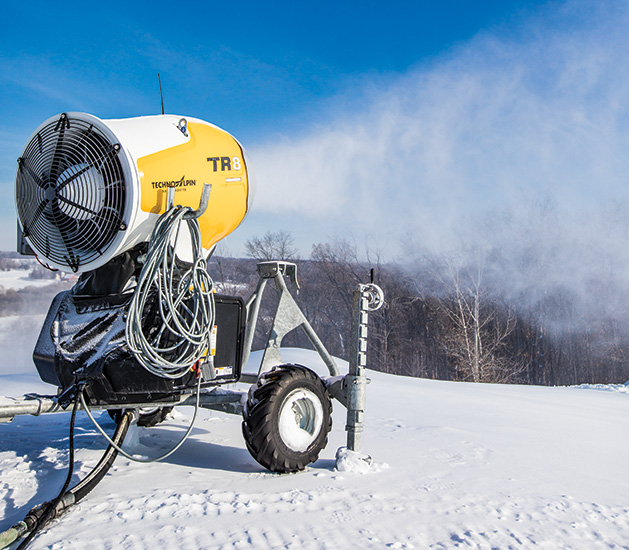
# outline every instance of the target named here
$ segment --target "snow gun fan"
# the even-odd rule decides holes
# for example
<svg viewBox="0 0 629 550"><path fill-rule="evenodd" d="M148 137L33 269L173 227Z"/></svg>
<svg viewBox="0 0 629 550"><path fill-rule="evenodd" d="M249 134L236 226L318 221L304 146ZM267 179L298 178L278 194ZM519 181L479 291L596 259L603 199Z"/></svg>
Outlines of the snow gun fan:
<svg viewBox="0 0 629 550"><path fill-rule="evenodd" d="M239 225L247 213L251 193L244 150L232 136L216 126L195 118L166 115L104 121L86 113L64 113L48 119L33 134L18 160L16 183L16 202L22 250L28 245L41 261L56 269L77 274L95 269L138 244L147 241L159 215L166 210L168 187L174 188L176 205L198 208L204 184L211 184L211 201L205 214L199 218L203 247L207 251Z"/></svg>

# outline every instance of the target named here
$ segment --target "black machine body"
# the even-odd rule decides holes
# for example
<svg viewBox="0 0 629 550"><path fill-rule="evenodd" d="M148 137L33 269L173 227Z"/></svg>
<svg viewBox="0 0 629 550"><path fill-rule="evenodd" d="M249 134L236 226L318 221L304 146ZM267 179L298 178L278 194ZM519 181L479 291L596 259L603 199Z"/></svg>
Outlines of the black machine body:
<svg viewBox="0 0 629 550"><path fill-rule="evenodd" d="M127 345L125 333L127 312L133 293L133 279L138 273L141 266L138 259L145 250L141 246L113 259L103 267L83 274L72 289L58 294L52 302L34 351L33 358L42 381L58 386L61 392L79 382L86 382L86 395L91 405L103 406L178 401L182 394L194 391L197 385L198 368L177 379L164 378L150 372L137 362ZM202 381L202 387L237 382L241 374L245 325L245 306L242 298L215 294L215 317L214 321L216 340L212 379ZM157 323L158 305L155 299L154 316Z"/></svg>

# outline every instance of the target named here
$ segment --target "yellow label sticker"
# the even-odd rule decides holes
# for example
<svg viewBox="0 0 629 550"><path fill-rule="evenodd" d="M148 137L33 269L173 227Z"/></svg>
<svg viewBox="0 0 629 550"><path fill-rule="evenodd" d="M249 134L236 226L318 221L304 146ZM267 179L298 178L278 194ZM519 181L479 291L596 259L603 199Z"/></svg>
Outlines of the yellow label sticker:
<svg viewBox="0 0 629 550"><path fill-rule="evenodd" d="M215 357L216 353L217 333L217 324L212 327L210 338L210 355Z"/></svg>

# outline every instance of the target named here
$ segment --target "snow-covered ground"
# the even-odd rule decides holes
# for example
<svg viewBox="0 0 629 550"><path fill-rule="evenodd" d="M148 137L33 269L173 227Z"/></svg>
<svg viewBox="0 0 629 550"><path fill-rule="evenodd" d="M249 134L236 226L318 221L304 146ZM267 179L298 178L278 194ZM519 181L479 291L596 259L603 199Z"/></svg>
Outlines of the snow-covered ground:
<svg viewBox="0 0 629 550"><path fill-rule="evenodd" d="M375 460L367 474L336 470L335 451L345 444L344 408L335 403L333 428L328 446L306 472L290 475L269 474L251 458L241 437L240 417L202 410L189 440L165 462L142 466L120 457L104 481L78 506L44 530L32 543L34 549L270 548L310 549L369 548L590 549L629 548L629 472L629 398L623 387L556 388L468 384L412 379L372 372L363 447ZM55 496L66 477L69 413L38 417L19 417L9 424L0 424L0 532L22 519L32 506ZM6 340L0 343L0 396L53 390L40 381L28 358L31 349L19 349ZM171 420L154 428L134 428L127 442L130 451L154 456L178 440L192 413L192 408L179 408ZM76 481L96 463L106 445L82 413L78 419ZM319 363L312 351L288 350L285 359L310 365ZM113 423L102 413L99 420L111 431Z"/></svg>

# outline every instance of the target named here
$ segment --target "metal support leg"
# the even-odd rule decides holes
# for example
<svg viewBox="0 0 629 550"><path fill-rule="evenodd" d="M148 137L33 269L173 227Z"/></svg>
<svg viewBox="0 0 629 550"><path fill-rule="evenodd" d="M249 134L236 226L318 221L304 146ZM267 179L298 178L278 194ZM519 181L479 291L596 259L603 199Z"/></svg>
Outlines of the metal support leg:
<svg viewBox="0 0 629 550"><path fill-rule="evenodd" d="M276 276L275 281L281 293L280 299L263 357L260 368L260 372L264 372L275 366L283 363L280 350L282 339L295 328L301 326L318 353L328 368L330 375L335 376L339 374L338 368L314 330L289 292L285 282L281 276Z"/></svg>
<svg viewBox="0 0 629 550"><path fill-rule="evenodd" d="M247 302L246 306L247 310L247 322L245 336L242 364L242 369L246 366L249 360L255 332L257 325L262 296L267 282L266 278L261 277L258 282L256 289Z"/></svg>

